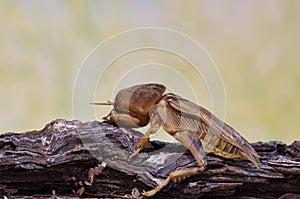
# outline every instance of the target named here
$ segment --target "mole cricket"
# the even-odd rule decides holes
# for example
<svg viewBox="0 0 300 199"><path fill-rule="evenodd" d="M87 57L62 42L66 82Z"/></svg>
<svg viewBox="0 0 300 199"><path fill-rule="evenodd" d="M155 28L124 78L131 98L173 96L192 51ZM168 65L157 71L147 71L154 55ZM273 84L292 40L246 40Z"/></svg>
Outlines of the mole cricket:
<svg viewBox="0 0 300 199"><path fill-rule="evenodd" d="M148 83L134 86L120 90L116 96L114 102L100 103L91 103L95 105L113 105L113 110L103 119L106 123L134 128L143 127L150 124L150 128L143 136L135 152L130 155L129 159L137 155L149 140L149 135L157 133L160 127L184 145L191 153L197 162L198 167L192 167L178 170L171 172L167 178L157 187L149 191L143 192L143 196L153 196L158 192L172 180L175 181L179 179L186 178L201 173L204 169L206 165L205 154L210 153L226 158L234 159L247 160L251 161L258 170L260 169L259 164L259 156L249 142L230 126L220 120L206 109L175 94L171 93L164 94L167 88L163 85L154 83Z"/></svg>

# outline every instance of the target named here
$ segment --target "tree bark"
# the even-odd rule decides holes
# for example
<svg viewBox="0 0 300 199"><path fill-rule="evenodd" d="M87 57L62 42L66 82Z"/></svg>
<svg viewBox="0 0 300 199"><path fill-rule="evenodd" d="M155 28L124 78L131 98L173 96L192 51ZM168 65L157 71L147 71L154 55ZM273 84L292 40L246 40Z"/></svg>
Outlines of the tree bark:
<svg viewBox="0 0 300 199"><path fill-rule="evenodd" d="M149 142L141 153L129 161L128 156L133 152L142 135L137 131L120 128L96 121L84 123L77 121L68 121L61 119L57 119L46 125L44 129L20 134L8 133L0 135L0 196L10 198L22 198L26 196L45 198L63 196L67 198L82 197L105 198L142 198L141 191L154 188L175 169L198 166L191 154L179 143L168 143L156 141ZM207 164L205 171L199 175L184 179L178 182L173 182L152 198L198 198L202 197L209 198L245 198L249 197L258 198L295 198L300 197L300 141L296 141L289 145L279 142L259 142L252 144L261 157L260 170L256 169L250 161L231 160L209 154L206 156Z"/></svg>

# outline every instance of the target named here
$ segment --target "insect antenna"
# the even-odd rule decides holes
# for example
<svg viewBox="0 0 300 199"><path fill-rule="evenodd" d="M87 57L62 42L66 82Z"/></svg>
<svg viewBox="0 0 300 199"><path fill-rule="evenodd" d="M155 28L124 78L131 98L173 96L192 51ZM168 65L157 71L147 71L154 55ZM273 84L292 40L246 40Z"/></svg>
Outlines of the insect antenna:
<svg viewBox="0 0 300 199"><path fill-rule="evenodd" d="M110 101L108 101L106 102L94 103L90 103L88 104L97 105L114 105L114 103Z"/></svg>

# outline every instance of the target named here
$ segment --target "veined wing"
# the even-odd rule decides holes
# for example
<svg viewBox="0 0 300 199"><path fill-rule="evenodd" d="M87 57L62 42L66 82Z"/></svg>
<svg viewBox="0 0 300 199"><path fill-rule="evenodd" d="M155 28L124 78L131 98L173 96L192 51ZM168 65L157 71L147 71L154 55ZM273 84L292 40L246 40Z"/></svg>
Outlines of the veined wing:
<svg viewBox="0 0 300 199"><path fill-rule="evenodd" d="M170 106L180 112L183 120L193 119L198 121L203 124L208 128L207 133L210 133L224 140L240 149L244 154L246 158L248 158L259 170L259 156L247 140L244 138L236 131L231 127L219 119L207 110L204 108L181 97L177 95L173 94L166 94L166 100Z"/></svg>

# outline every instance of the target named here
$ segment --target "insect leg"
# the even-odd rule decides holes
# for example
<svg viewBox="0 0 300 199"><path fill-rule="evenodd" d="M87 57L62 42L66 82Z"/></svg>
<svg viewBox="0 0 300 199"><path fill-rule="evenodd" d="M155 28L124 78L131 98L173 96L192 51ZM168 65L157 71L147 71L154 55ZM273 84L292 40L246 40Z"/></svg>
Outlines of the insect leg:
<svg viewBox="0 0 300 199"><path fill-rule="evenodd" d="M166 180L163 181L160 185L153 189L148 191L143 191L143 193L142 194L147 197L153 196L154 195L158 192L164 187L172 180L175 181L179 179L183 179L191 176L199 174L203 170L199 167L190 167L192 168L188 168L177 170L175 171L170 173Z"/></svg>
<svg viewBox="0 0 300 199"><path fill-rule="evenodd" d="M101 118L106 121L107 121L110 116L111 116L114 111L113 109L108 113L109 114Z"/></svg>
<svg viewBox="0 0 300 199"><path fill-rule="evenodd" d="M172 135L176 138L176 139L182 143L185 147L189 149L189 150L192 154L196 160L199 166L199 167L203 167L203 170L205 165L206 167L206 162L204 159L205 153L202 146L201 141L197 138L196 133L192 132L193 131L181 130L183 131L179 131Z"/></svg>
<svg viewBox="0 0 300 199"><path fill-rule="evenodd" d="M200 173L203 172L206 162L204 158L205 153L202 147L201 141L196 137L196 133L194 133L190 131L179 131L172 135L177 139L177 140L181 142L184 146L188 148L196 160L199 166L200 167L193 167L181 169L175 171L170 173L166 180L163 181L162 184L151 190L146 192L144 190L143 195L148 197L154 195L158 192L170 182L170 180L175 181L189 177Z"/></svg>
<svg viewBox="0 0 300 199"><path fill-rule="evenodd" d="M135 152L130 155L128 159L130 159L138 154L141 150L146 144L149 140L149 135L151 134L155 134L159 129L161 125L161 120L158 114L153 114L150 119L150 127L146 133L143 136L139 144L138 143L138 147Z"/></svg>

